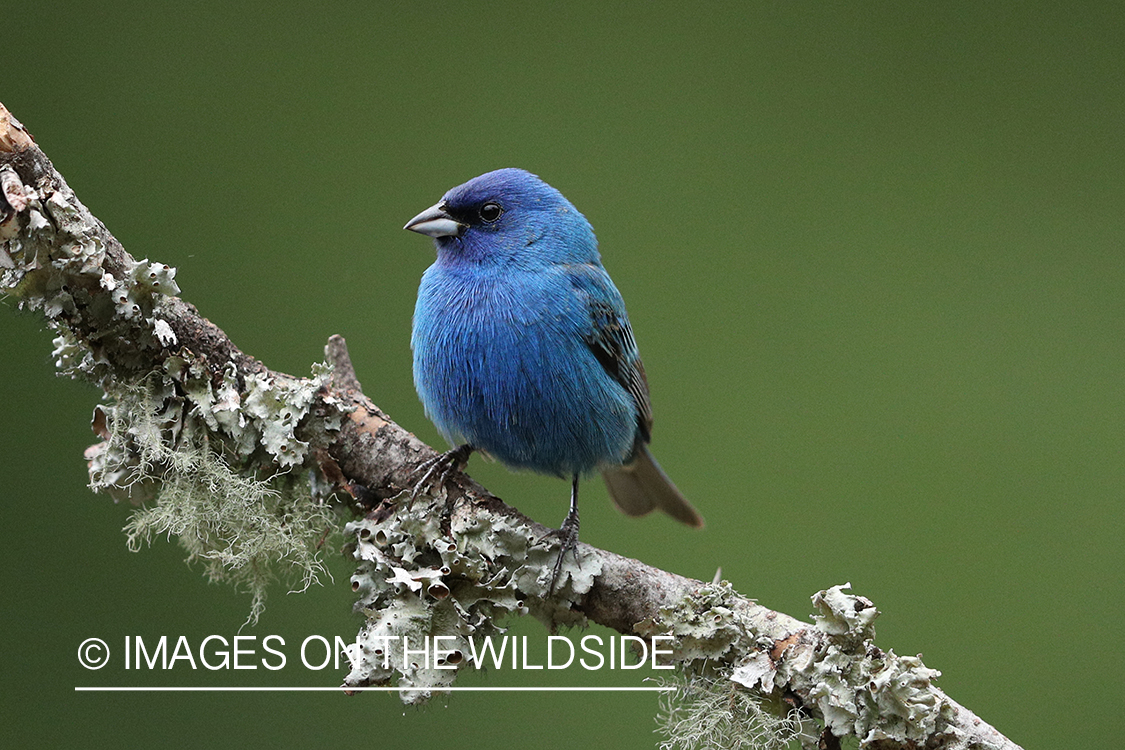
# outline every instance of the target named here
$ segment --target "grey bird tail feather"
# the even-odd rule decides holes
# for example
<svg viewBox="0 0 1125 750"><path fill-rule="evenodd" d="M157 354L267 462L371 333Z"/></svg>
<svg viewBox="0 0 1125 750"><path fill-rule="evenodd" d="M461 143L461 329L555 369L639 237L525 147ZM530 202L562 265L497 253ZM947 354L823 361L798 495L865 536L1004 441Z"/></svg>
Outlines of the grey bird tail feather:
<svg viewBox="0 0 1125 750"><path fill-rule="evenodd" d="M621 511L630 516L640 516L658 508L679 521L693 527L700 528L705 524L703 518L684 497L658 465L645 445L639 441L631 463L603 470L602 474L611 498Z"/></svg>

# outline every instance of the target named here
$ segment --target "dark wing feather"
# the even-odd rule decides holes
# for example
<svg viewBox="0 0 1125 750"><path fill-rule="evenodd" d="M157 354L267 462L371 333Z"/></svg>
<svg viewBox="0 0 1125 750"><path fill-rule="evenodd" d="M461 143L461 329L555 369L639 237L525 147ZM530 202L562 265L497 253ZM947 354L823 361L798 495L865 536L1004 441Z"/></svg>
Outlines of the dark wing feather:
<svg viewBox="0 0 1125 750"><path fill-rule="evenodd" d="M586 341L595 357L611 377L618 381L632 397L637 407L639 436L646 444L651 439L652 417L649 390L644 369L630 325L623 309L605 301L591 299L588 306L592 327Z"/></svg>
<svg viewBox="0 0 1125 750"><path fill-rule="evenodd" d="M602 474L613 502L625 513L632 516L643 515L657 507L674 518L693 527L702 527L704 522L700 515L683 496L654 460L646 445L650 441L652 418L647 380L621 296L600 266L587 264L571 266L568 270L576 289L583 298L590 317L590 327L586 335L586 341L592 353L608 374L623 386L633 399L637 408L637 433L632 454L623 465L603 467Z"/></svg>

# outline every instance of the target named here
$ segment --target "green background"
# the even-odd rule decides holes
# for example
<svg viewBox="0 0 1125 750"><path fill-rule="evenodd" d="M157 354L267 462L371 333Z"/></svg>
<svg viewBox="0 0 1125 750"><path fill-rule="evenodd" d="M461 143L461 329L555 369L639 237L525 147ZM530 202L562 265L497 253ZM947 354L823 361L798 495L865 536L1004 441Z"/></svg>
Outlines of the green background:
<svg viewBox="0 0 1125 750"><path fill-rule="evenodd" d="M626 298L653 389L656 456L710 522L694 534L663 518L624 519L591 482L583 504L583 540L695 578L722 575L767 606L806 618L814 591L847 581L881 608L878 645L923 656L949 694L1027 748L1094 746L1122 733L1122 491L1125 486L1125 164L1121 11L1115 3L642 4L609 10L602 4L278 4L266 14L230 3L34 3L4 9L0 100L26 125L79 196L134 255L175 265L183 296L271 368L305 375L331 333L344 334L367 392L402 425L440 446L410 384L409 326L418 277L433 258L430 242L400 227L450 187L497 166L525 166L561 189L597 228L605 263ZM205 582L173 541L132 555L120 531L130 511L86 490L83 456L95 389L54 376L45 324L6 301L0 317L0 485L3 501L0 733L6 746L371 746L652 747L656 697L650 694L459 694L420 710L403 708L392 694L75 694L74 685L338 685L342 672L149 673L82 670L74 655L81 640L98 635L118 648L126 635L235 635L249 609L248 597ZM333 557L336 584L295 596L275 589L255 636L354 635L348 562ZM548 525L565 514L566 483L507 471L476 458L470 471L489 488ZM494 671L461 684L544 684L540 675ZM636 677L603 673L562 677L550 684L630 684ZM519 623L514 632L544 639L536 623Z"/></svg>

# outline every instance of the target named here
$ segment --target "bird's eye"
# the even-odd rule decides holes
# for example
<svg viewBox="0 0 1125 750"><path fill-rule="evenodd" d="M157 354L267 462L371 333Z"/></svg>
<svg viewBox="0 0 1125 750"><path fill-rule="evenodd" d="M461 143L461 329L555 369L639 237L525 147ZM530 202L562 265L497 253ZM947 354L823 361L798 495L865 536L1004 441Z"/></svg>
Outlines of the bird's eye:
<svg viewBox="0 0 1125 750"><path fill-rule="evenodd" d="M503 212L502 206L495 202L489 202L482 205L479 211L480 218L487 223L492 223L499 219Z"/></svg>

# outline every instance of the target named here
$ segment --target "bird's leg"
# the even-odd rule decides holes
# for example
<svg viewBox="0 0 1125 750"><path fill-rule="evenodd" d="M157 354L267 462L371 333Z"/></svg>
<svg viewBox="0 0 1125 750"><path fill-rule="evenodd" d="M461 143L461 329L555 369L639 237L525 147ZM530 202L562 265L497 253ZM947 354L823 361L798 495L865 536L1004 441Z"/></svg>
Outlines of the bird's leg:
<svg viewBox="0 0 1125 750"><path fill-rule="evenodd" d="M579 514L577 501L579 477L576 473L572 480L572 491L569 511L561 527L556 531L551 532L548 536L558 536L561 542L559 554L553 569L549 590L549 595L553 593L562 569L565 556L568 552L572 553L577 561L577 546L579 535Z"/></svg>
<svg viewBox="0 0 1125 750"><path fill-rule="evenodd" d="M422 475L412 489L411 496L411 502L424 490L443 487L451 474L456 471L462 471L474 449L471 444L464 444L419 463L411 473L411 477ZM431 481L436 478L436 484Z"/></svg>

